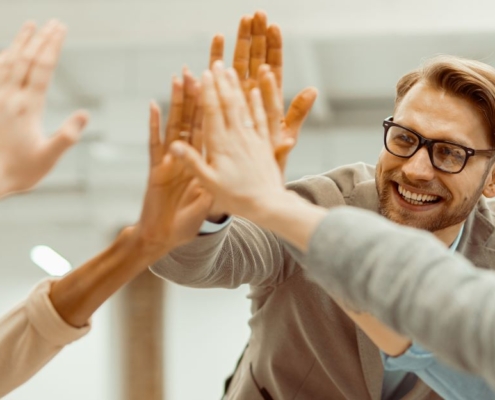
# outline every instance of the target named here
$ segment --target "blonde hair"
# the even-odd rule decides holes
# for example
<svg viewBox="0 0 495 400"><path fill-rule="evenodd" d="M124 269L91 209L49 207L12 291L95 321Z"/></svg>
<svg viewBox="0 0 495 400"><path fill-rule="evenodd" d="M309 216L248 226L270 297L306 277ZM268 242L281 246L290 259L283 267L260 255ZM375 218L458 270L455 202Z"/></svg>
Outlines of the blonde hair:
<svg viewBox="0 0 495 400"><path fill-rule="evenodd" d="M402 77L397 83L395 105L396 108L412 86L419 82L424 82L433 87L445 90L449 94L462 98L468 101L478 109L485 120L490 131L492 133L491 142L495 144L495 68L481 62L448 55L442 55L427 60L423 65Z"/></svg>

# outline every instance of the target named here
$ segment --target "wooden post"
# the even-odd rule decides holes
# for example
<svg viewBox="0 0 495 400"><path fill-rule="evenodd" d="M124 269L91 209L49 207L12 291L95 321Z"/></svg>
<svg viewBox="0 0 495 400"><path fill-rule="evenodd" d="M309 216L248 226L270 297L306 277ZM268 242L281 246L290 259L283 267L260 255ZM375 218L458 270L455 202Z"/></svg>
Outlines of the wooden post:
<svg viewBox="0 0 495 400"><path fill-rule="evenodd" d="M126 400L164 400L164 364L163 357L164 335L163 336L165 282L148 271L145 271L125 287L122 294L122 332L122 398Z"/></svg>

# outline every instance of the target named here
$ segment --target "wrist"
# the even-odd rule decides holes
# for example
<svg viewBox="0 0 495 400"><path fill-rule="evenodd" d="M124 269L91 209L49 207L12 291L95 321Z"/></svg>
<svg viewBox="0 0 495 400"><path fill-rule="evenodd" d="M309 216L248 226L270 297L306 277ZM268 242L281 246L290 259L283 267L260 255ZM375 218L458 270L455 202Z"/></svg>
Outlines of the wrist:
<svg viewBox="0 0 495 400"><path fill-rule="evenodd" d="M296 207L303 199L299 197L296 193L283 189L283 190L267 194L260 197L250 199L242 204L240 208L241 212L237 214L254 222L265 227L270 224L274 216L280 213L284 213L284 210Z"/></svg>
<svg viewBox="0 0 495 400"><path fill-rule="evenodd" d="M172 250L168 245L167 241L163 240L159 240L151 234L147 234L139 225L130 226L123 229L119 236L122 236L122 240L125 245L129 247L133 253L138 254L142 259L151 264L164 255Z"/></svg>
<svg viewBox="0 0 495 400"><path fill-rule="evenodd" d="M312 236L318 226L325 217L328 211L307 201L296 193L291 191L286 190L281 193L276 193L269 197L265 197L254 203L243 216L249 219L256 224L261 227L272 232L288 242L303 252L307 251Z"/></svg>

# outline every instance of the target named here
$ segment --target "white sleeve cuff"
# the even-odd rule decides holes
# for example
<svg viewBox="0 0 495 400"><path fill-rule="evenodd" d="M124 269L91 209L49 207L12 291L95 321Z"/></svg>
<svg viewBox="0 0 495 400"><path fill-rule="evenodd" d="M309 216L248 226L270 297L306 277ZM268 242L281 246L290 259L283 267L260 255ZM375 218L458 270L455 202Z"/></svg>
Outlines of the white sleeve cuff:
<svg viewBox="0 0 495 400"><path fill-rule="evenodd" d="M228 216L223 222L219 223L215 223L205 220L202 224L199 231L199 235L205 235L215 233L220 231L230 224L231 220L232 222L232 217Z"/></svg>

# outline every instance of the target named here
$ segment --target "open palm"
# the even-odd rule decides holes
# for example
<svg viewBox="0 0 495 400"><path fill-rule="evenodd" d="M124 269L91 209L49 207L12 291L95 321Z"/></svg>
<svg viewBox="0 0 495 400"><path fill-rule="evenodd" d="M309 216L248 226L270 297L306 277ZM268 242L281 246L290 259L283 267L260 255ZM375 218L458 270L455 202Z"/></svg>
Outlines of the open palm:
<svg viewBox="0 0 495 400"><path fill-rule="evenodd" d="M43 134L42 124L47 90L59 57L66 31L65 27L57 21L51 21L37 32L34 23L25 23L10 47L3 51L0 56L0 196L30 189L48 173L63 153L79 139L81 131L87 123L88 115L83 111L78 111L72 114L53 136L47 137Z"/></svg>
<svg viewBox="0 0 495 400"><path fill-rule="evenodd" d="M183 82L177 79L173 80L171 108L169 115L164 140L160 138L161 125L160 108L152 102L150 109L150 169L147 188L141 216L137 226L148 245L155 246L157 254L161 255L193 239L197 234L202 223L205 219L210 208L212 198L205 190L201 188L194 176L177 160L169 155L170 144L176 140L186 140L192 144L190 135L194 128L194 120L200 111L196 103L197 97L195 81L186 70Z"/></svg>
<svg viewBox="0 0 495 400"><path fill-rule="evenodd" d="M297 141L301 127L317 97L317 90L312 87L306 88L294 97L285 115L283 105L283 56L282 35L279 26L275 24L267 25L267 15L262 11L257 11L253 17L247 15L241 19L238 30L233 63L233 67L237 73L242 87L247 97L251 89L261 86L266 73L271 71L274 75L277 83L278 96L274 98L264 98L265 103L269 99L269 105L265 104L268 113L273 115L280 126L275 129L270 128L271 134L271 140L277 161L283 173L284 172L288 156ZM210 53L210 69L217 60L223 60L224 44L224 39L222 35L218 35L213 38Z"/></svg>

